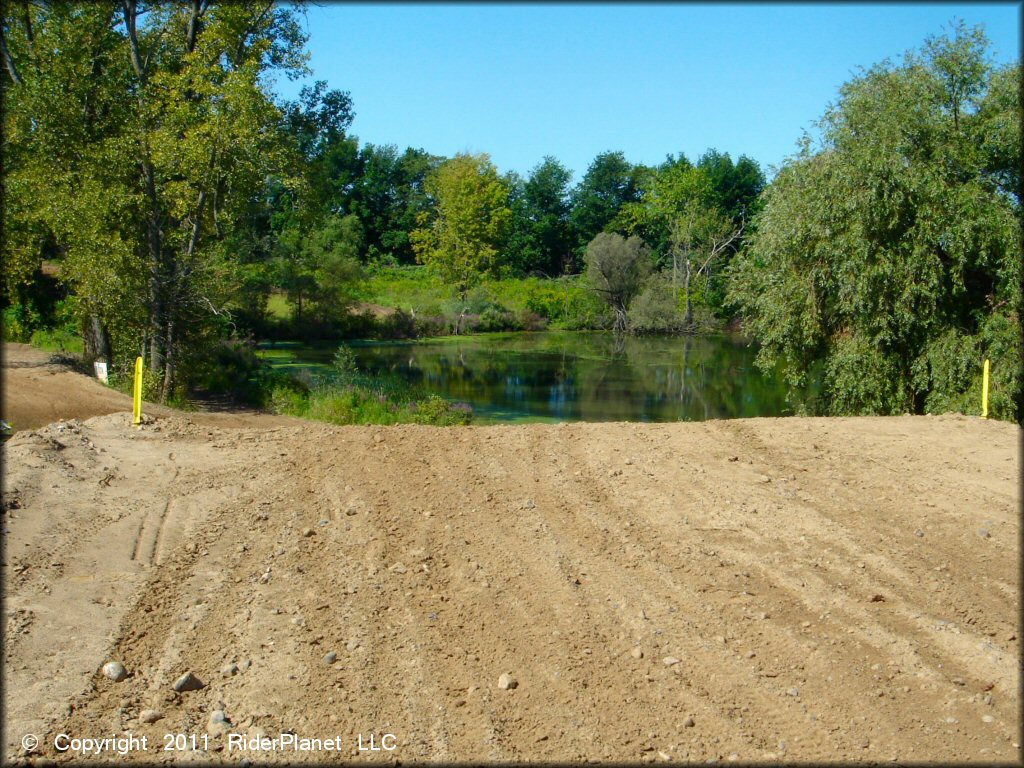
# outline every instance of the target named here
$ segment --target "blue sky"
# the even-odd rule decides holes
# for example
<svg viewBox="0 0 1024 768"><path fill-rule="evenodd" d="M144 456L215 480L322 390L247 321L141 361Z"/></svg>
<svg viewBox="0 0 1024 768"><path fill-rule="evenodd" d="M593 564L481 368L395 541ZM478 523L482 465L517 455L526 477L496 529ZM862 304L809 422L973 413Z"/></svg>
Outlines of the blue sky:
<svg viewBox="0 0 1024 768"><path fill-rule="evenodd" d="M548 154L574 171L576 183L599 151L622 150L631 163L656 164L681 151L693 161L708 148L756 159L766 171L792 153L803 130L809 130L857 70L919 46L955 18L985 26L997 63L1019 59L1020 6L1016 3L872 4L489 4L324 4L309 7L306 17L313 76L297 82L278 81L278 94L293 99L304 82L321 79L352 94L356 115L352 130L363 143L418 147L447 157L465 151L489 153L501 173L512 169L525 176Z"/></svg>

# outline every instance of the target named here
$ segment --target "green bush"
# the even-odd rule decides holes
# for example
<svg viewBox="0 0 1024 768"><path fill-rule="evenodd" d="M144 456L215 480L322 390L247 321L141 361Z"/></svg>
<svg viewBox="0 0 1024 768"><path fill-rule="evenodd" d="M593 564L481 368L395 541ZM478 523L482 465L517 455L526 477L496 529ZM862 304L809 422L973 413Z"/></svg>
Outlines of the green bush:
<svg viewBox="0 0 1024 768"><path fill-rule="evenodd" d="M684 330L685 315L679 311L675 292L671 284L657 273L649 279L644 287L629 306L629 331L636 333L672 333Z"/></svg>
<svg viewBox="0 0 1024 768"><path fill-rule="evenodd" d="M452 403L392 375L371 375L358 369L354 353L343 344L334 355L331 371L308 386L282 373L272 373L265 378L266 404L276 413L339 424L387 424L412 423L445 426L471 423L473 410L463 403Z"/></svg>
<svg viewBox="0 0 1024 768"><path fill-rule="evenodd" d="M3 314L3 341L26 343L30 342L32 334L42 324L42 319L38 311L30 304L16 303L4 309Z"/></svg>

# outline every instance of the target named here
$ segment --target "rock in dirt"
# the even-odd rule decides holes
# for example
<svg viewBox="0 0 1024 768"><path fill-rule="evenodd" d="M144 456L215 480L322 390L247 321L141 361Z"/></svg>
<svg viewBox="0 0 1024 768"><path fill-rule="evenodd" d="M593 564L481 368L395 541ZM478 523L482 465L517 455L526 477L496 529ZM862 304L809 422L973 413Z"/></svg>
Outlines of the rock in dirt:
<svg viewBox="0 0 1024 768"><path fill-rule="evenodd" d="M116 682L122 681L128 677L127 669L119 662L112 661L106 663L102 668L102 674L106 677Z"/></svg>
<svg viewBox="0 0 1024 768"><path fill-rule="evenodd" d="M672 666L676 665L680 663L680 659L672 656L667 656L663 658L663 663L667 666Z"/></svg>
<svg viewBox="0 0 1024 768"><path fill-rule="evenodd" d="M508 690L518 688L518 682L515 677L508 673L503 673L499 676L498 683L499 690Z"/></svg>
<svg viewBox="0 0 1024 768"><path fill-rule="evenodd" d="M239 673L239 668L237 664L231 663L221 668L221 674L226 677L230 677L235 675Z"/></svg>
<svg viewBox="0 0 1024 768"><path fill-rule="evenodd" d="M184 674L176 680L172 687L177 693L199 690L205 687L204 683L190 671Z"/></svg>
<svg viewBox="0 0 1024 768"><path fill-rule="evenodd" d="M643 650L638 646L630 650L630 655L635 659L639 659L643 658Z"/></svg>
<svg viewBox="0 0 1024 768"><path fill-rule="evenodd" d="M211 712L208 721L207 728L207 732L213 735L221 735L232 729L232 725L226 714L223 710L218 709Z"/></svg>
<svg viewBox="0 0 1024 768"><path fill-rule="evenodd" d="M139 717L140 722L150 724L156 722L164 717L162 711L154 709L145 709L140 712Z"/></svg>
<svg viewBox="0 0 1024 768"><path fill-rule="evenodd" d="M329 665L334 663L337 658L337 654L332 651L325 654L323 658L324 663Z"/></svg>
<svg viewBox="0 0 1024 768"><path fill-rule="evenodd" d="M688 716L683 722L683 727L689 728L695 726L695 722L693 716Z"/></svg>

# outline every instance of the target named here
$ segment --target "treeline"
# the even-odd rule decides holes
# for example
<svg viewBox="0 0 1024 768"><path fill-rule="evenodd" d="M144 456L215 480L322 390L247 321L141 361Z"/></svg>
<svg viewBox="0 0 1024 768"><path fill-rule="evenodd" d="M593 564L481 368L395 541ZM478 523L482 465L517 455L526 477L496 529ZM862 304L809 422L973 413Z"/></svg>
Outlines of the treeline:
<svg viewBox="0 0 1024 768"><path fill-rule="evenodd" d="M275 99L272 78L307 75L305 40L295 7L255 2L22 2L5 4L2 29L4 111L4 338L21 338L57 316L75 318L89 359L108 358L117 370L144 353L151 392L165 399L182 389L223 339L243 337L267 324L271 300L286 299L294 328L339 323L362 294L361 278L412 264L426 265L464 305L481 304L477 283L504 278L581 275L618 330L691 331L707 318L738 319L761 345L760 365L783 365L795 386L820 376L820 399L803 407L818 413L895 413L977 409L982 358L993 359L993 414L1003 418L1021 417L1020 68L993 66L983 32L960 23L895 64L884 62L852 78L821 121L819 145L807 138L769 186L757 162L709 150L697 159L669 155L658 167L631 164L620 151L599 154L578 182L555 157L544 157L525 178L497 169L487 155L435 156L422 149L364 144L351 132L355 111L349 94L317 81L291 102ZM55 305L47 274L57 272L67 298Z"/></svg>

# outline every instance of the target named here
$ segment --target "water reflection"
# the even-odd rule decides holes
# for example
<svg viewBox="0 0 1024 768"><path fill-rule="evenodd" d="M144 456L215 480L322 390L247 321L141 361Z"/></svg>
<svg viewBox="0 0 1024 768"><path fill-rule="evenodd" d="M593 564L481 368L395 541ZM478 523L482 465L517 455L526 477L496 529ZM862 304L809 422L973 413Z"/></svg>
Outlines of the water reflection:
<svg viewBox="0 0 1024 768"><path fill-rule="evenodd" d="M614 338L611 334L550 332L523 334L498 334L404 343L356 343L352 346L360 367L370 371L389 371L449 398L472 404L478 424L499 421L631 421L653 422L781 415L790 412L785 400L785 386L780 375L766 376L753 366L755 351L744 340L726 335L660 338ZM314 368L328 364L334 349L298 348L276 353L277 362Z"/></svg>

